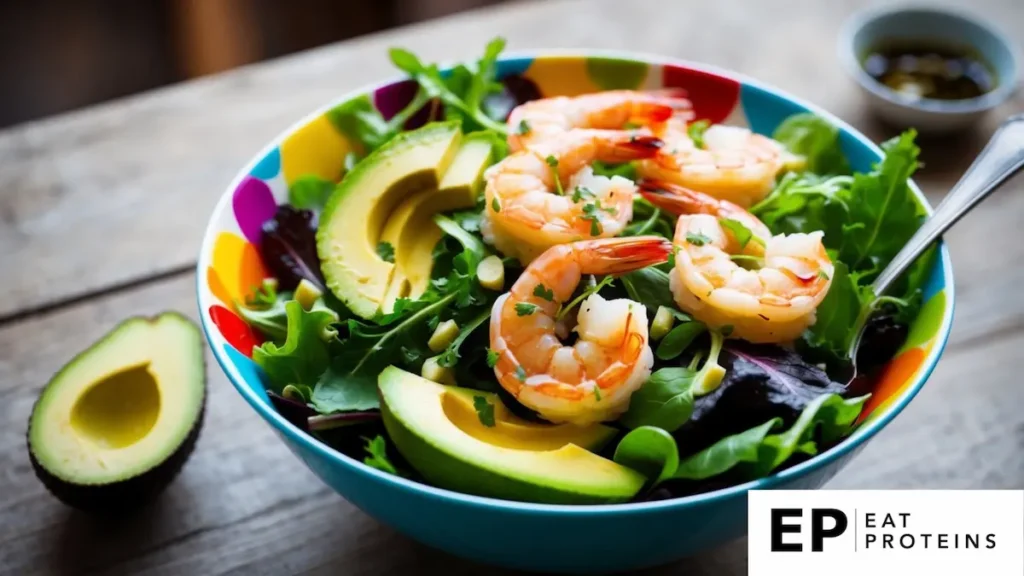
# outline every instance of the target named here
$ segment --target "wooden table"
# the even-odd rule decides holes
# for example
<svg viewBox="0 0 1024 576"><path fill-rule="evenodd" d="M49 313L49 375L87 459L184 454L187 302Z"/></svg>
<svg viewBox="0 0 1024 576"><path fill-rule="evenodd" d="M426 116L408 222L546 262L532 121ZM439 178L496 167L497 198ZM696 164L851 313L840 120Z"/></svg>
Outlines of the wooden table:
<svg viewBox="0 0 1024 576"><path fill-rule="evenodd" d="M207 216L237 169L269 139L302 115L346 91L392 73L384 49L399 43L432 60L473 56L493 34L506 35L512 48L599 47L654 52L727 67L759 78L830 109L878 140L888 135L864 115L856 93L835 62L835 39L840 22L864 1L636 1L628 9L618 0L570 0L518 3L390 31L0 132L0 473L0 573L17 575L61 573L254 574L269 573L413 574L442 569L452 574L499 573L419 546L359 512L325 486L295 458L235 392L210 358L208 417L197 450L183 472L149 513L130 521L104 522L72 512L51 498L34 477L25 450L25 424L37 392L55 369L126 315L176 309L195 317L193 268ZM957 277L957 318L948 351L921 395L831 485L846 488L1023 488L1024 482L1024 391L1018 365L1024 345L1024 244L1019 223L1024 210L1021 179L977 209L948 235ZM998 117L969 135L924 143L926 164L918 179L933 201L940 199L979 150ZM745 574L745 541L650 573ZM975 1L976 11L1004 25L1013 37L1024 38L1018 0ZM1024 110L1020 95L997 115Z"/></svg>

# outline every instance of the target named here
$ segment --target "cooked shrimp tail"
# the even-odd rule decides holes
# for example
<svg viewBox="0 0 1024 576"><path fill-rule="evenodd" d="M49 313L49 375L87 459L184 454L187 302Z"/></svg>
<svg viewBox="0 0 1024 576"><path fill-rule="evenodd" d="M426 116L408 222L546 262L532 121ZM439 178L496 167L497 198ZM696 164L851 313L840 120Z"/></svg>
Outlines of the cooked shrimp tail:
<svg viewBox="0 0 1024 576"><path fill-rule="evenodd" d="M583 274L614 275L627 273L649 266L666 262L672 250L672 241L658 236L615 238L576 242L584 256L580 259Z"/></svg>
<svg viewBox="0 0 1024 576"><path fill-rule="evenodd" d="M763 246L763 241L771 236L770 230L757 218L744 209L726 200L721 200L700 192L669 182L650 179L645 179L638 182L639 193L653 205L675 216L685 215L704 214L736 220L745 226L762 243L749 245L753 249Z"/></svg>

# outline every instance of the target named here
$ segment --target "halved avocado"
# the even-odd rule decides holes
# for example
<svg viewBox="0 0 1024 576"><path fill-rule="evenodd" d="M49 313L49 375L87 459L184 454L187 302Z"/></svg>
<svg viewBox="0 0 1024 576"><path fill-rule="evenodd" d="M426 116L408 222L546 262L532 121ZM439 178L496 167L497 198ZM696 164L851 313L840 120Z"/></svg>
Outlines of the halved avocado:
<svg viewBox="0 0 1024 576"><path fill-rule="evenodd" d="M381 240L390 243L394 249L396 266L382 307L386 311L392 311L395 299L402 297L417 298L423 294L429 286L433 262L432 251L444 234L432 219L435 213L472 208L476 203L483 180L483 173L491 163L493 155L493 144L489 136L479 133L466 135L449 168L444 174L436 190L425 191L408 198L395 209L382 232Z"/></svg>
<svg viewBox="0 0 1024 576"><path fill-rule="evenodd" d="M471 494L538 503L577 504L623 502L633 497L644 486L645 478L637 472L590 452L599 449L617 433L614 429L603 425L580 427L570 424L553 425L533 423L518 418L508 411L495 394L438 384L392 366L382 372L378 381L383 419L387 431L399 452L426 479L437 486ZM477 410L483 402L493 410L493 427L483 422Z"/></svg>
<svg viewBox="0 0 1024 576"><path fill-rule="evenodd" d="M133 317L125 321L65 365L42 390L29 419L27 437L30 459L37 475L49 491L68 505L85 510L118 511L140 505L154 498L175 477L192 452L202 424L205 402L205 364L202 339L196 325L180 314L168 312L152 318Z"/></svg>
<svg viewBox="0 0 1024 576"><path fill-rule="evenodd" d="M317 247L328 288L354 313L363 318L372 318L384 301L395 265L380 258L377 249L386 221L396 207L405 199L423 191L436 189L458 150L462 135L458 122L437 122L399 135L361 161L334 190L321 216L317 234Z"/></svg>

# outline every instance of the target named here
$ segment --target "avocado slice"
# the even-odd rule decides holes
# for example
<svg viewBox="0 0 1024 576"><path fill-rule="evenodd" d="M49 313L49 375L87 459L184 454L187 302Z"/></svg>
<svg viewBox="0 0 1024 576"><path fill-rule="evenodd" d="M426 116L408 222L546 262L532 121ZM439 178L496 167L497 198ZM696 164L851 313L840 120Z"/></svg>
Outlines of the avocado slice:
<svg viewBox="0 0 1024 576"><path fill-rule="evenodd" d="M403 457L430 482L440 487L471 494L538 503L587 504L623 502L631 498L644 486L645 478L641 474L588 451L601 449L616 433L615 429L602 425L580 427L570 424L553 425L528 422L513 416L495 394L438 384L390 365L381 374L378 381L383 420L390 437ZM493 427L489 416L482 418L477 410L485 401L493 410Z"/></svg>
<svg viewBox="0 0 1024 576"><path fill-rule="evenodd" d="M428 289L433 265L432 251L443 234L432 218L435 213L474 207L480 192L484 172L491 163L493 156L493 142L489 136L481 133L472 133L465 137L449 168L444 174L436 190L429 190L408 198L392 213L382 233L381 240L389 243L394 247L396 268L387 291L383 306L384 312L391 312L396 299L400 297L418 298Z"/></svg>
<svg viewBox="0 0 1024 576"><path fill-rule="evenodd" d="M65 365L43 389L30 415L27 437L30 460L39 479L52 494L70 506L91 511L119 511L145 503L159 494L180 470L192 452L201 427L205 405L205 364L202 339L197 326L179 313L167 312L152 318L135 317L127 319Z"/></svg>
<svg viewBox="0 0 1024 576"><path fill-rule="evenodd" d="M376 251L387 219L403 200L425 190L436 189L458 150L462 135L458 122L436 122L412 131L400 134L362 160L342 181L332 193L321 216L317 234L317 247L328 288L355 314L363 318L372 318L380 308L391 280L395 265L382 259Z"/></svg>

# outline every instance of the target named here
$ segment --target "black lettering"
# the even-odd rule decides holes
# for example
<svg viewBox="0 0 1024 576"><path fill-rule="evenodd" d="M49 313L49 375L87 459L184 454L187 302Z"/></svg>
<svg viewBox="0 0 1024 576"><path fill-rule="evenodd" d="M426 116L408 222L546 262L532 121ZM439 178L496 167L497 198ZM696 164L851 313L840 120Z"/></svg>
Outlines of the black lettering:
<svg viewBox="0 0 1024 576"><path fill-rule="evenodd" d="M989 549L994 549L996 546L995 535L993 534L988 534L986 537L987 545L986 543L986 548Z"/></svg>
<svg viewBox="0 0 1024 576"><path fill-rule="evenodd" d="M891 549L893 546L893 534L883 534L883 549Z"/></svg>
<svg viewBox="0 0 1024 576"><path fill-rule="evenodd" d="M894 519L890 513L886 513L885 517L882 523L882 528L890 527L894 528L896 527Z"/></svg>
<svg viewBox="0 0 1024 576"><path fill-rule="evenodd" d="M933 535L929 534L921 534L921 535L923 542L923 547L928 550L928 539Z"/></svg>
<svg viewBox="0 0 1024 576"><path fill-rule="evenodd" d="M786 508L788 509L771 509L771 552L803 552L802 544L798 543L784 543L782 540L785 533L800 533L801 529L800 525L783 523L785 518L802 518L802 510L800 509Z"/></svg>
<svg viewBox="0 0 1024 576"><path fill-rule="evenodd" d="M958 533L954 533L953 536L954 538L953 549L958 549L960 548L959 537L960 536Z"/></svg>
<svg viewBox="0 0 1024 576"><path fill-rule="evenodd" d="M943 549L948 549L948 534L938 534L938 548Z"/></svg>
<svg viewBox="0 0 1024 576"><path fill-rule="evenodd" d="M847 516L842 511L835 509L812 509L812 526L811 531L812 551L817 552L823 551L823 540L826 538L834 538L839 536L846 531L848 524ZM824 518L831 518L833 521L833 527L829 529L824 528Z"/></svg>
<svg viewBox="0 0 1024 576"><path fill-rule="evenodd" d="M965 548L971 548L978 549L980 542L980 534L967 534L965 537L966 541Z"/></svg>
<svg viewBox="0 0 1024 576"><path fill-rule="evenodd" d="M874 534L870 534L870 533L866 535L865 540L865 549L869 548L871 543L874 543L878 537Z"/></svg>
<svg viewBox="0 0 1024 576"><path fill-rule="evenodd" d="M915 539L913 535L905 533L901 535L899 541L901 546L905 549L911 549L914 547ZM907 542L909 538L909 545Z"/></svg>
<svg viewBox="0 0 1024 576"><path fill-rule="evenodd" d="M903 524L902 528L905 529L907 528L907 521L910 515L910 513L899 513L899 516L902 518Z"/></svg>
<svg viewBox="0 0 1024 576"><path fill-rule="evenodd" d="M865 513L865 528L875 528L875 513Z"/></svg>

